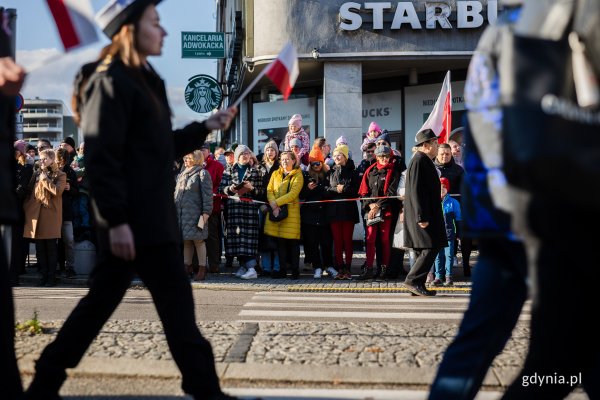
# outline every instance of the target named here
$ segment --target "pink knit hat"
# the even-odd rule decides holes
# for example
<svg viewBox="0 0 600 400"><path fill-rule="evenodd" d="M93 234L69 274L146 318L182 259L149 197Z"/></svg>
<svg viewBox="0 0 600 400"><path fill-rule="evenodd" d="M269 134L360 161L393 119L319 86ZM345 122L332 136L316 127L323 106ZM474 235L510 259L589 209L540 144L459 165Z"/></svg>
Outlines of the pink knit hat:
<svg viewBox="0 0 600 400"><path fill-rule="evenodd" d="M382 131L379 125L374 121L373 120L370 124L367 132L376 131L379 133L383 132Z"/></svg>
<svg viewBox="0 0 600 400"><path fill-rule="evenodd" d="M302 124L302 116L299 114L294 114L291 118L288 123L288 125L292 125L296 127L297 128L301 128Z"/></svg>
<svg viewBox="0 0 600 400"><path fill-rule="evenodd" d="M14 142L14 149L19 151L21 154L25 154L26 152L27 142L26 142L23 140L18 140Z"/></svg>
<svg viewBox="0 0 600 400"><path fill-rule="evenodd" d="M347 139L342 134L336 141L336 146L343 144L347 145L348 143Z"/></svg>

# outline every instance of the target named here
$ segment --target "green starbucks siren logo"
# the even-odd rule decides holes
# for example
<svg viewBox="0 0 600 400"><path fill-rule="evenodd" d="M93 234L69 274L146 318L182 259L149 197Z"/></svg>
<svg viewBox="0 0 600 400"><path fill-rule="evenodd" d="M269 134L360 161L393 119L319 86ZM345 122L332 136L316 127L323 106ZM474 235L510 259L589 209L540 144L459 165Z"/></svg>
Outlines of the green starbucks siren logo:
<svg viewBox="0 0 600 400"><path fill-rule="evenodd" d="M209 113L220 106L222 98L222 92L219 83L213 78L207 75L197 75L190 78L187 86L185 90L185 100L188 106L194 111L198 113Z"/></svg>

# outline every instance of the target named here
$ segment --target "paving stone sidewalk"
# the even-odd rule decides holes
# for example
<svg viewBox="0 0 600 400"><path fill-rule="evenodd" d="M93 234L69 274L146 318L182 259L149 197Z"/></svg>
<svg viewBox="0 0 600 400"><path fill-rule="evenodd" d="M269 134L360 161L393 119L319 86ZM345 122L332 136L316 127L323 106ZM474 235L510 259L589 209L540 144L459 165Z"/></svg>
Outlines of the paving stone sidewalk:
<svg viewBox="0 0 600 400"><path fill-rule="evenodd" d="M322 384L344 383L382 385L427 385L431 380L447 346L456 333L458 324L380 323L266 322L256 323L229 322L199 323L200 329L212 344L221 379L226 382L242 382L246 381L278 383L284 382ZM88 351L81 365L71 373L87 376L104 375L179 377L179 373L172 360L160 322L115 320L107 323ZM520 323L515 329L505 349L495 360L484 384L491 387L503 386L510 382L522 365L526 353L529 334L528 325ZM16 349L22 372L26 375L33 374L34 361L43 349L55 336L63 321L44 322L45 333L40 335L17 334Z"/></svg>

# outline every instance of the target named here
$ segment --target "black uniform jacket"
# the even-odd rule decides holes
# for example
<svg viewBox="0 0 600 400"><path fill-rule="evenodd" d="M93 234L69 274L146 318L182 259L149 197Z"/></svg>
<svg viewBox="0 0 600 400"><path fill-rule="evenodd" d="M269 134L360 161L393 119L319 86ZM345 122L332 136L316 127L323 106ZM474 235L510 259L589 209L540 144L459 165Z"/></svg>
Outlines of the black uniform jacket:
<svg viewBox="0 0 600 400"><path fill-rule="evenodd" d="M127 223L131 226L136 246L178 242L180 238L173 197L175 184L172 173L174 160L201 147L208 133L204 123L193 123L180 130L172 131L170 110L163 81L151 68L145 69L136 78L136 73L117 59L111 60L105 59L92 76L85 90L82 124L86 146L85 150L86 170L98 225L101 229Z"/></svg>

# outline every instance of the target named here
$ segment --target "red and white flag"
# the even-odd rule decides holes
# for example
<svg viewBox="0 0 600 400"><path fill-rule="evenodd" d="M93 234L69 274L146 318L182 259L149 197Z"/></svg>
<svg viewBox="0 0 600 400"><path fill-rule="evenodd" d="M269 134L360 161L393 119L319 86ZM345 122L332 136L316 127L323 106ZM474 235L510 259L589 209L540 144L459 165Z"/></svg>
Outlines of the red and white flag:
<svg viewBox="0 0 600 400"><path fill-rule="evenodd" d="M65 51L69 51L82 46L96 42L98 39L96 28L93 18L93 11L90 0L48 0L46 1L56 23Z"/></svg>
<svg viewBox="0 0 600 400"><path fill-rule="evenodd" d="M420 130L431 129L438 137L438 143L444 143L448 142L449 137L452 125L452 117L451 113L452 109L452 96L450 78L450 71L448 71L444 80L441 91L430 115Z"/></svg>
<svg viewBox="0 0 600 400"><path fill-rule="evenodd" d="M287 100L294 86L299 74L299 70L297 53L293 45L289 41L274 61L266 68L266 74L279 90L283 94L284 100Z"/></svg>

